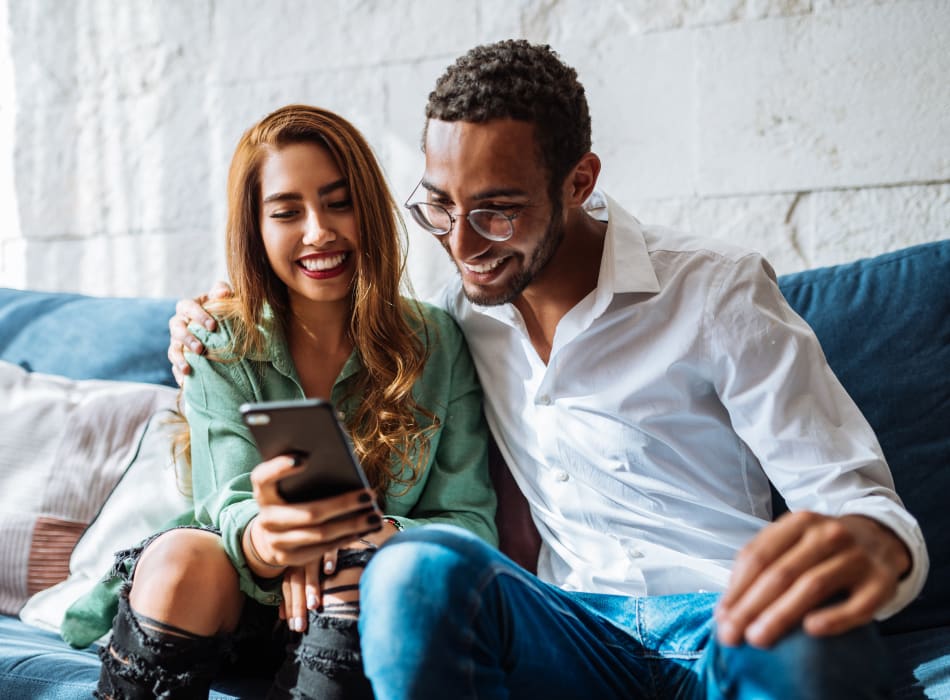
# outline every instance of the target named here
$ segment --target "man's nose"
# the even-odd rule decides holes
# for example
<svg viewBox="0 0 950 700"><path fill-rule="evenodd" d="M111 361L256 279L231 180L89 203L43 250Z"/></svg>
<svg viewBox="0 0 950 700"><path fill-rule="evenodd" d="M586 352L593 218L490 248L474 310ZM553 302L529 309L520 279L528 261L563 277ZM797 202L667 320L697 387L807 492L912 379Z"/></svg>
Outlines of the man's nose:
<svg viewBox="0 0 950 700"><path fill-rule="evenodd" d="M475 230L465 215L459 215L455 220L452 228L446 236L449 249L455 259L465 260L474 258L486 251L492 244Z"/></svg>

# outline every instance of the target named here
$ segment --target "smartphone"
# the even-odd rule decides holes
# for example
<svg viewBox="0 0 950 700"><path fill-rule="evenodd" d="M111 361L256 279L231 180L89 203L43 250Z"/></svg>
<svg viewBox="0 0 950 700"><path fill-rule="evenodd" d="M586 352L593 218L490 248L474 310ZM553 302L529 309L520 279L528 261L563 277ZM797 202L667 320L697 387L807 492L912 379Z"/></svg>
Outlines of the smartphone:
<svg viewBox="0 0 950 700"><path fill-rule="evenodd" d="M303 502L335 496L348 491L370 488L368 480L354 453L349 438L337 417L332 403L322 399L303 399L299 400L247 403L240 406L242 417L252 434L263 459L267 460L280 455L293 454L302 459L302 466L297 473L283 478L277 484L278 493L287 502Z"/></svg>

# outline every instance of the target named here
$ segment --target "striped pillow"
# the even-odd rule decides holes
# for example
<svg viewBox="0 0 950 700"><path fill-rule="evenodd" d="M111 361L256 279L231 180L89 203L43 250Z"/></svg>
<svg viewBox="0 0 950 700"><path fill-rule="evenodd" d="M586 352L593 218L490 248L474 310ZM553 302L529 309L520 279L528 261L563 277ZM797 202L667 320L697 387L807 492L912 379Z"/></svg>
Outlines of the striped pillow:
<svg viewBox="0 0 950 700"><path fill-rule="evenodd" d="M176 390L159 385L99 380L72 380L52 375L29 373L12 363L0 362L0 549L0 613L16 614L31 595L68 577L70 554L86 526L92 521L131 460L150 416L158 409L174 406Z"/></svg>

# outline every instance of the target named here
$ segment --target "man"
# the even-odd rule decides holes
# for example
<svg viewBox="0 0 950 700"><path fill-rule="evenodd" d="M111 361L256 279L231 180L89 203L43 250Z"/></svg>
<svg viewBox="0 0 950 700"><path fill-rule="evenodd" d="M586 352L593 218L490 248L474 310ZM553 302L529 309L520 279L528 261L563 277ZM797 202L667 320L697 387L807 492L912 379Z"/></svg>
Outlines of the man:
<svg viewBox="0 0 950 700"><path fill-rule="evenodd" d="M409 207L414 219L437 236L459 270L459 278L441 298L467 336L486 395L486 412L494 437L529 505L542 539L537 579L475 539L450 528L420 528L403 533L379 551L362 578L362 605L373 625L361 625L365 669L378 698L513 697L886 697L886 661L870 621L893 614L917 596L929 564L919 528L900 503L876 438L831 372L812 332L783 300L768 263L752 252L643 225L595 188L602 164L591 150L590 121L583 87L549 47L508 40L469 51L440 77L426 107L425 172ZM770 480L793 512L771 523ZM181 323L173 320L172 360L180 360L174 345L189 340ZM182 304L179 316L207 320L194 305Z"/></svg>

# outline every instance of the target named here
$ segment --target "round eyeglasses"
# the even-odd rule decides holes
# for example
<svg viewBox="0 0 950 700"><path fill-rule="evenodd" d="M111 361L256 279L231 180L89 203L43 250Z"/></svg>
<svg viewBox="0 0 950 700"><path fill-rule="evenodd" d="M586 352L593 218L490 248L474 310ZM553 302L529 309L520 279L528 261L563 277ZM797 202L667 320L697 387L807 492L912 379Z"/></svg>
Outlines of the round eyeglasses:
<svg viewBox="0 0 950 700"><path fill-rule="evenodd" d="M466 220L477 233L486 239L497 242L505 241L511 238L514 232L514 221L520 213L507 214L499 210L487 209L475 209L468 212L465 216ZM423 202L415 202L406 206L413 218L422 228L435 235L442 236L450 233L459 217L452 214L444 207L438 204Z"/></svg>

